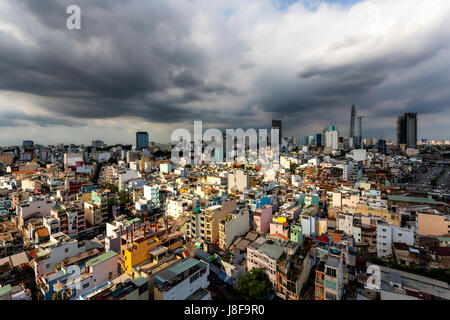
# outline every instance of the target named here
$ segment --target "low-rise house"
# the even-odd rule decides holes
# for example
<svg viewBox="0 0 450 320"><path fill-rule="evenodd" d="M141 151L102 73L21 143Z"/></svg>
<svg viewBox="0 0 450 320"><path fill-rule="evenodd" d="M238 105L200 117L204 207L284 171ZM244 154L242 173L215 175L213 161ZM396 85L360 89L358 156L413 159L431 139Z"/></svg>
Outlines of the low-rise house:
<svg viewBox="0 0 450 320"><path fill-rule="evenodd" d="M211 300L210 292L206 290L209 285L208 277L209 273L209 265L206 263L193 258L189 258L162 272L155 276L154 300Z"/></svg>
<svg viewBox="0 0 450 320"><path fill-rule="evenodd" d="M231 213L219 222L219 248L224 251L226 251L235 239L237 237L244 235L249 231L250 225L250 221L249 212L246 210L240 210L239 209Z"/></svg>
<svg viewBox="0 0 450 320"><path fill-rule="evenodd" d="M41 292L45 300L53 300L55 295L61 295L62 300L71 300L76 299L82 294L93 289L99 285L117 278L120 274L120 268L118 262L119 255L113 251L109 251L89 260L85 263L79 265L75 264L67 266L61 266L60 270L48 274L42 277L38 278L38 283L41 289Z"/></svg>

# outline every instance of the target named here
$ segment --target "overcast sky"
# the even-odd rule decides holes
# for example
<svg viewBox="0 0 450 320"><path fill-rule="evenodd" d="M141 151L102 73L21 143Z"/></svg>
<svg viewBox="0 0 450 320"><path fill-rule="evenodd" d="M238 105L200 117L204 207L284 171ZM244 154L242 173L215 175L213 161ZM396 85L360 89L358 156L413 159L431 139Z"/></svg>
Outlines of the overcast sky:
<svg viewBox="0 0 450 320"><path fill-rule="evenodd" d="M285 135L313 135L329 124L337 125L342 135L348 135L351 104L355 104L363 118L363 136L395 138L396 117L405 112L418 112L418 138L450 139L450 0L368 0L364 1L338 0L320 1L266 0L2 0L0 6L0 145L17 145L27 138L43 144L58 143L89 143L95 138L109 143L134 143L136 130L148 131L151 141L168 142L173 128L192 128L194 120L202 120L205 127L228 128L253 128L270 127L272 119L282 119ZM80 5L82 15L81 30L67 30L66 25L66 7L71 4Z"/></svg>

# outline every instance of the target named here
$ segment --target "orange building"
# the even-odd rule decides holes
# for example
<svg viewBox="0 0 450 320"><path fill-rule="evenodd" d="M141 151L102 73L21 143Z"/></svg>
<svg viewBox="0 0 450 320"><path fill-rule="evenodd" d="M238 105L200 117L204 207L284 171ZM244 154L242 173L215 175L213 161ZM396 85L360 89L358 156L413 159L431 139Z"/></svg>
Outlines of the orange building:
<svg viewBox="0 0 450 320"><path fill-rule="evenodd" d="M325 296L324 277L325 263L322 259L319 263L316 270L315 285L315 300L325 300Z"/></svg>

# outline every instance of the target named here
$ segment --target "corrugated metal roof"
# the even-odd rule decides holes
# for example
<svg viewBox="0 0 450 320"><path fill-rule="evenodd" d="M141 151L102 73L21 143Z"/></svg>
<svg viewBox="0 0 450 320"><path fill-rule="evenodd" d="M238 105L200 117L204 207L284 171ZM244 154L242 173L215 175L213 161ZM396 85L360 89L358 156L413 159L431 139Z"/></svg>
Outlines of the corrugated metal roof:
<svg viewBox="0 0 450 320"><path fill-rule="evenodd" d="M2 287L0 287L0 296L7 294L7 293L12 292L12 288L10 284L7 285Z"/></svg>
<svg viewBox="0 0 450 320"><path fill-rule="evenodd" d="M259 250L263 252L268 256L272 258L277 260L280 257L284 250L281 246L273 244L264 243L264 244L259 247Z"/></svg>
<svg viewBox="0 0 450 320"><path fill-rule="evenodd" d="M438 204L435 200L430 197L426 198L422 197L412 197L397 195L387 195L388 199L392 201L397 201L410 202L419 203L434 204Z"/></svg>
<svg viewBox="0 0 450 320"><path fill-rule="evenodd" d="M147 283L148 281L148 279L143 277L139 277L132 280L132 282L138 287L139 287Z"/></svg>
<svg viewBox="0 0 450 320"><path fill-rule="evenodd" d="M112 251L109 251L86 262L86 265L90 267L92 267L109 259L117 255L117 253L111 250Z"/></svg>
<svg viewBox="0 0 450 320"><path fill-rule="evenodd" d="M205 265L204 263L196 259L193 258L189 258L169 269L169 271L170 271L176 275L178 275L195 266L201 264L201 266Z"/></svg>

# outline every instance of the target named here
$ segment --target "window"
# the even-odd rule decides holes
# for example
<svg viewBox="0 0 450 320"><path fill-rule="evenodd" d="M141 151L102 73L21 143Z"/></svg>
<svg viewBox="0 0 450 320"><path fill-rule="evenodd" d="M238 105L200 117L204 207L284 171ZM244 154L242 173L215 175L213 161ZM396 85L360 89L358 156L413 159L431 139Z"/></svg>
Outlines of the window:
<svg viewBox="0 0 450 320"><path fill-rule="evenodd" d="M336 290L337 286L337 284L335 282L331 281L325 280L325 287L329 288L333 290Z"/></svg>
<svg viewBox="0 0 450 320"><path fill-rule="evenodd" d="M425 288L427 287L426 283L424 283L419 281L417 282L418 286Z"/></svg>
<svg viewBox="0 0 450 320"><path fill-rule="evenodd" d="M88 282L84 284L83 285L83 289L85 289L89 287L89 282Z"/></svg>
<svg viewBox="0 0 450 320"><path fill-rule="evenodd" d="M329 276L330 276L335 278L336 276L336 270L331 268L327 268L326 274Z"/></svg>
<svg viewBox="0 0 450 320"><path fill-rule="evenodd" d="M68 250L70 249L66 248L65 249L65 253L68 253Z"/></svg>
<svg viewBox="0 0 450 320"><path fill-rule="evenodd" d="M329 300L337 300L337 299L336 295L328 292L326 292L326 299Z"/></svg>
<svg viewBox="0 0 450 320"><path fill-rule="evenodd" d="M112 278L112 272L109 272L108 277L109 280L113 279Z"/></svg>
<svg viewBox="0 0 450 320"><path fill-rule="evenodd" d="M190 277L190 283L191 283L197 280L200 276L200 272L195 273L193 276Z"/></svg>
<svg viewBox="0 0 450 320"><path fill-rule="evenodd" d="M435 291L440 292L440 293L444 292L444 289L440 287L436 286L434 286Z"/></svg>

